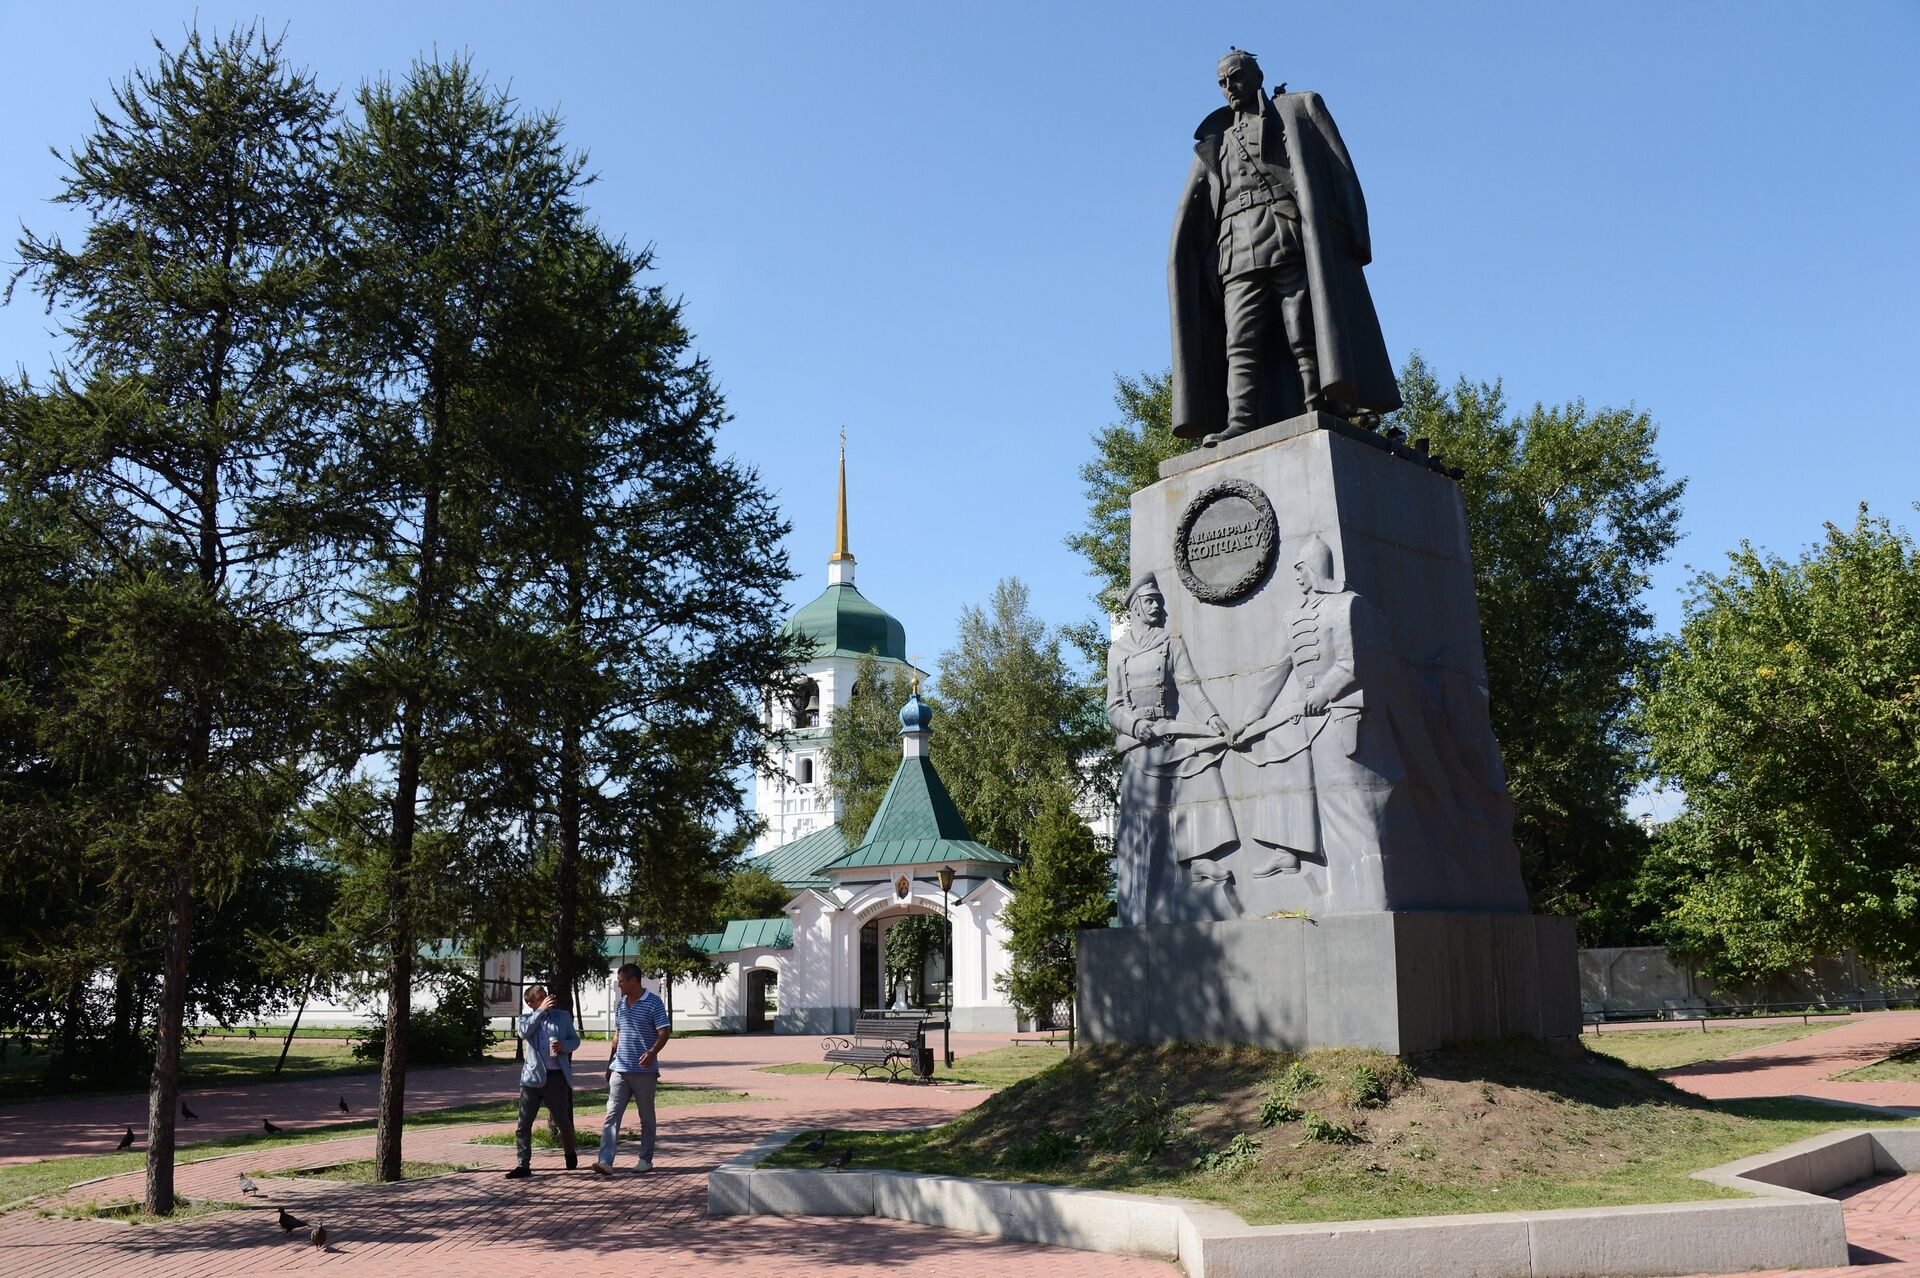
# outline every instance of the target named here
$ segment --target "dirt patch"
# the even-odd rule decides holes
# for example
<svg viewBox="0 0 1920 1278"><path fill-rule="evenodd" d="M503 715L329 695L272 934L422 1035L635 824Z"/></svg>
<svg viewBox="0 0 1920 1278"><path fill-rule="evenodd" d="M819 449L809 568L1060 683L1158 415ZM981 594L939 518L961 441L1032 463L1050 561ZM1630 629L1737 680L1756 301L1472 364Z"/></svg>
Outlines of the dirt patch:
<svg viewBox="0 0 1920 1278"><path fill-rule="evenodd" d="M1203 1198L1227 1204L1253 1223L1698 1200L1732 1193L1689 1176L1704 1167L1861 1120L1857 1113L1790 1100L1709 1103L1646 1073L1575 1048L1556 1049L1533 1039L1464 1045L1404 1060L1373 1051L1341 1050L1305 1054L1187 1045L1091 1048L1000 1092L966 1115L935 1131L807 1133L768 1160L768 1166L840 1165L1049 1182Z"/></svg>

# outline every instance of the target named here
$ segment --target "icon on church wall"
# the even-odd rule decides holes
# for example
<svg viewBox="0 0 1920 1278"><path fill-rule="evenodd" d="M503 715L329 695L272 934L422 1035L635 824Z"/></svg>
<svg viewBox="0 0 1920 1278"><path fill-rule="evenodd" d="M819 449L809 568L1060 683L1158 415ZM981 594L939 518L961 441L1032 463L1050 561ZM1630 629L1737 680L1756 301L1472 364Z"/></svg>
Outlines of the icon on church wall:
<svg viewBox="0 0 1920 1278"><path fill-rule="evenodd" d="M909 895L910 883L908 876L902 875L897 878L895 885L897 898L905 899Z"/></svg>

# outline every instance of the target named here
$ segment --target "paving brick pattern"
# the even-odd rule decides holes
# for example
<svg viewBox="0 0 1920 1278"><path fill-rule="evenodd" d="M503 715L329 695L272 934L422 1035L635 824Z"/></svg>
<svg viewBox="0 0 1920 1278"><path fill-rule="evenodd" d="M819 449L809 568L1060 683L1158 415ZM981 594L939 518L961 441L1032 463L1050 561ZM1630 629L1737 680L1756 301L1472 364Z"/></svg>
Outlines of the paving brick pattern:
<svg viewBox="0 0 1920 1278"><path fill-rule="evenodd" d="M667 1070L670 1081L748 1091L769 1101L662 1109L658 1170L645 1176L624 1170L612 1180L562 1168L558 1151L536 1151L534 1178L507 1182L510 1147L471 1145L473 1136L509 1128L494 1124L416 1130L406 1141L408 1159L471 1165L477 1169L395 1186L348 1185L317 1179L264 1178L265 1200L215 1215L150 1227L15 1211L0 1217L0 1276L30 1278L129 1274L149 1278L221 1278L350 1269L354 1274L483 1277L528 1273L807 1276L907 1272L946 1278L1045 1273L1054 1278L1115 1274L1172 1277L1172 1265L1002 1241L886 1220L705 1218L705 1174L772 1128L791 1126L900 1126L939 1122L981 1100L984 1092L760 1073L757 1066L813 1056L811 1040L768 1036L677 1040ZM1832 1084L1829 1077L1920 1039L1920 1014L1881 1014L1804 1039L1668 1075L1681 1086L1712 1096L1802 1094L1920 1108L1920 1084ZM1854 1262L1888 1278L1920 1278L1920 1177L1891 1177L1841 1190ZM108 1099L0 1108L0 1159L46 1156L51 1149L96 1153L111 1145L139 1103ZM257 1129L258 1113L293 1127L325 1121L346 1083L366 1088L347 1097L361 1114L370 1111L372 1080L322 1079L276 1086L195 1093L191 1100L204 1119L188 1136ZM238 1172L328 1166L371 1156L372 1136L361 1135L261 1152L245 1151L181 1167L178 1188L188 1198L237 1198ZM410 1109L510 1095L515 1075L510 1065L420 1072L409 1087ZM281 1205L331 1232L324 1252L276 1228L273 1210ZM70 1200L119 1201L139 1195L136 1172L71 1192ZM967 1035L954 1039L960 1053L1004 1045L1004 1039ZM583 1140L589 1140L598 1115L582 1113ZM598 1086L599 1070L587 1068L580 1085Z"/></svg>
<svg viewBox="0 0 1920 1278"><path fill-rule="evenodd" d="M707 1219L706 1175L718 1163L781 1126L915 1126L942 1122L985 1098L985 1091L762 1073L758 1066L818 1056L814 1039L769 1036L675 1040L665 1076L673 1082L749 1092L766 1101L662 1108L655 1172L634 1174L628 1147L619 1173L609 1180L587 1171L601 1116L581 1111L582 1168L566 1172L560 1152L536 1150L533 1178L508 1182L512 1148L471 1144L475 1136L512 1129L497 1123L417 1129L405 1138L406 1158L480 1168L398 1185L347 1185L322 1179L259 1177L264 1202L242 1199L238 1174L324 1166L372 1157L372 1134L216 1157L179 1167L176 1188L187 1199L235 1200L234 1211L153 1226L44 1216L31 1209L0 1215L0 1273L9 1278L137 1274L142 1278L211 1278L349 1270L356 1275L486 1276L537 1273L552 1263L560 1274L774 1275L914 1273L962 1278L1044 1271L1059 1278L1175 1274L1172 1265L991 1239L885 1220ZM346 1093L358 1117L372 1111L372 1080L334 1078L189 1095L202 1122L182 1134L198 1137L258 1129L258 1113L292 1129L334 1119L342 1083L361 1082L367 1094ZM45 1157L49 1149L95 1153L111 1148L136 1101L107 1098L0 1109L0 1158ZM409 1081L409 1109L510 1096L518 1073L510 1064L421 1072ZM142 1193L140 1172L70 1191L68 1201L126 1201ZM275 1225L279 1206L330 1231L325 1252ZM583 1047L579 1086L601 1086L605 1043ZM955 1035L956 1054L1007 1045L1001 1036Z"/></svg>
<svg viewBox="0 0 1920 1278"><path fill-rule="evenodd" d="M1893 1053L1920 1045L1920 1011L1867 1014L1841 1026L1806 1037L1752 1049L1735 1055L1665 1072L1662 1076L1678 1086L1713 1099L1763 1096L1802 1095L1858 1104L1911 1110L1920 1115L1920 1083L1885 1080L1837 1080L1834 1076L1868 1065Z"/></svg>

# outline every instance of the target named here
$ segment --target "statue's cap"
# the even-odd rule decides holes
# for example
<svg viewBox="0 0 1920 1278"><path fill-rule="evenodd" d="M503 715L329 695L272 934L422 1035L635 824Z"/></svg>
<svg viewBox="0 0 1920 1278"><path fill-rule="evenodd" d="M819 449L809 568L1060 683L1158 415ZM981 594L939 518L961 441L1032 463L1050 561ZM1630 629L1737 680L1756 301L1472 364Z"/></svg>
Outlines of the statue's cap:
<svg viewBox="0 0 1920 1278"><path fill-rule="evenodd" d="M1221 57L1218 62L1218 70L1224 73L1230 66L1243 65L1253 69L1257 74L1259 67L1256 57L1253 53L1231 46L1229 52Z"/></svg>
<svg viewBox="0 0 1920 1278"><path fill-rule="evenodd" d="M1146 571L1134 576L1125 602L1130 606L1135 598L1144 591L1150 589L1157 594L1162 593L1156 575L1153 571Z"/></svg>

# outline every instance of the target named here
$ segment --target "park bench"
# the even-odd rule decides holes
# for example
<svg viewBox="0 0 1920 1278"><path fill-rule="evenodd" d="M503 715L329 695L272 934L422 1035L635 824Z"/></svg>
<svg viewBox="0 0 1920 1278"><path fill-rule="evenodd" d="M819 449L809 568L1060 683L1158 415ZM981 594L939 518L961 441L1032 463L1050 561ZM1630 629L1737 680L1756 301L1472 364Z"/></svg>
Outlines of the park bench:
<svg viewBox="0 0 1920 1278"><path fill-rule="evenodd" d="M910 1069L919 1056L921 1030L918 1021L890 1018L864 1017L856 1021L852 1036L829 1036L822 1039L825 1060L834 1064L828 1073L829 1078L841 1067L852 1067L865 1079L873 1069L884 1069L892 1081L897 1081L902 1070Z"/></svg>

